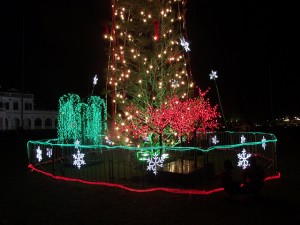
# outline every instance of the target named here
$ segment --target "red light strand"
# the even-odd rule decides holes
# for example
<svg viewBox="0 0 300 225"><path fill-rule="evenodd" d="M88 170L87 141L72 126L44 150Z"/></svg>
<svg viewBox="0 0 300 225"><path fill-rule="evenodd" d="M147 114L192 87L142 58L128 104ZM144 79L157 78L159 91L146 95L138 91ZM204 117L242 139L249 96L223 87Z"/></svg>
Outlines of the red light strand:
<svg viewBox="0 0 300 225"><path fill-rule="evenodd" d="M92 185L106 186L109 187L115 187L129 191L140 193L144 193L157 191L161 191L178 194L184 194L203 195L207 195L222 191L225 189L221 188L217 188L212 190L204 190L188 189L168 188L160 187L154 188L140 189L136 189L125 186L120 184L116 184L104 182L97 182L87 181L79 179L73 178L69 178L61 176L56 176L50 173L40 170L36 168L31 164L29 164L28 167L31 170L56 179L60 180L76 182ZM280 175L279 171L278 174L274 176L267 177L265 180L279 179L281 175Z"/></svg>

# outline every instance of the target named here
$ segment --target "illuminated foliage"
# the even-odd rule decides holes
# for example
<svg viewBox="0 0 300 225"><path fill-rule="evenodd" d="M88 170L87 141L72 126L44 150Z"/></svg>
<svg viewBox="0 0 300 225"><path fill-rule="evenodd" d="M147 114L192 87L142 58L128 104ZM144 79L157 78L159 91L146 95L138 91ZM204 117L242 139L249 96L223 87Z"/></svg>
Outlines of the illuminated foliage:
<svg viewBox="0 0 300 225"><path fill-rule="evenodd" d="M218 117L220 116L217 110L217 106L211 107L208 98L204 98L207 92L202 92L198 88L199 96L194 98L183 100L175 96L170 98L158 108L155 108L150 105L144 110L137 105L132 104L126 108L123 121L120 125L115 128L116 137L120 139L124 142L130 143L130 136L132 136L136 139L140 139L147 140L151 146L160 145L167 145L172 146L183 140L189 140L198 132L203 132L212 131L218 128ZM121 139L125 136L124 140Z"/></svg>
<svg viewBox="0 0 300 225"><path fill-rule="evenodd" d="M91 142L95 144L99 143L99 139L101 133L102 135L104 131L106 131L107 127L106 120L106 106L104 100L97 96L92 96L88 99L87 103L88 107L85 113L86 119L86 136Z"/></svg>
<svg viewBox="0 0 300 225"><path fill-rule="evenodd" d="M77 139L81 139L82 128L81 125L82 124L81 119L80 106L80 101L81 101L78 95L70 94L69 94L62 96L59 100L59 104L58 125L57 129L58 133L58 138L61 143L72 143Z"/></svg>
<svg viewBox="0 0 300 225"><path fill-rule="evenodd" d="M58 138L60 143L74 143L75 140L81 140L81 143L90 144L101 144L102 140L101 135L104 135L107 129L106 120L106 106L104 102L100 97L96 96L91 96L87 101L87 103L82 103L78 95L72 94L63 95L59 100L58 130Z"/></svg>

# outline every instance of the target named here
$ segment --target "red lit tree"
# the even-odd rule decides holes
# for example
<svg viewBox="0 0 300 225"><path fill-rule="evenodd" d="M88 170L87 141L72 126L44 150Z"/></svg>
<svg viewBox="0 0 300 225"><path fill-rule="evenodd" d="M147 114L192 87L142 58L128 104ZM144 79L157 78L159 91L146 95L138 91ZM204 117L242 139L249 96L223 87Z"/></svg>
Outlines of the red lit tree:
<svg viewBox="0 0 300 225"><path fill-rule="evenodd" d="M218 128L218 118L220 115L217 109L217 105L213 107L211 106L208 98L206 98L207 91L203 92L198 88L199 95L193 99L181 100L176 96L168 98L167 102L156 108L149 106L144 110L141 110L138 105L131 105L127 107L125 112L126 118L122 124L116 128L118 136L124 135L132 136L136 139L143 139L149 141L153 145L174 145L183 140L190 140L198 131L204 133Z"/></svg>
<svg viewBox="0 0 300 225"><path fill-rule="evenodd" d="M221 116L217 110L217 104L213 108L210 104L209 99L205 97L208 91L203 92L198 88L198 96L195 98L188 99L182 102L182 105L180 110L176 117L173 118L172 125L172 129L176 131L178 136L185 139L190 140L198 131L203 133L215 130L219 127L218 118Z"/></svg>

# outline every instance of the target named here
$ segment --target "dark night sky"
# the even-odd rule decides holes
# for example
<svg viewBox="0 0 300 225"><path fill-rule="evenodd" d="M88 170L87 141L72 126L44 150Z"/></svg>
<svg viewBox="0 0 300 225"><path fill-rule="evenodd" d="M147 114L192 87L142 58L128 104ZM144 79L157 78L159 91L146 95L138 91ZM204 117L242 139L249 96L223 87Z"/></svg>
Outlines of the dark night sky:
<svg viewBox="0 0 300 225"><path fill-rule="evenodd" d="M216 81L222 106L226 118L269 119L273 116L291 114L300 115L298 71L296 67L299 60L297 44L299 40L298 8L290 4L285 6L273 3L269 5L257 4L253 1L241 3L232 1L227 1L221 4L214 1L204 1L188 0L187 11L187 25L191 51L190 56L193 77L202 90L210 88L209 95L213 103L219 103L215 83L209 79L210 70L216 70L219 76ZM110 1L98 0L85 1L81 0L27 0L24 12L24 68L23 72L24 90L35 95L36 108L57 110L58 98L67 93L73 92L85 97L91 93L93 76L97 74L101 77L93 93L100 94L104 84L104 72L107 66L107 57L105 48L109 46L103 39L103 22L110 19ZM0 83L2 90L14 87L20 90L22 82L22 0L11 0L1 4L1 78Z"/></svg>

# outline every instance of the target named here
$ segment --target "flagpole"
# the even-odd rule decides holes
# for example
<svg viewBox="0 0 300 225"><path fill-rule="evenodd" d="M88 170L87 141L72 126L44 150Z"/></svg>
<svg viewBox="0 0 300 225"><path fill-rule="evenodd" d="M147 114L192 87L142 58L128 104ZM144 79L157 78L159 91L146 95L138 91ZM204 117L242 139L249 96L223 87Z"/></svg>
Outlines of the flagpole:
<svg viewBox="0 0 300 225"><path fill-rule="evenodd" d="M210 79L214 80L215 86L216 86L217 94L219 102L222 115L222 117L223 117L226 130L228 130L226 121L225 116L223 111L223 107L222 106L220 97L217 85L216 78L218 78L217 73L218 72L211 70L213 71L209 74L210 78Z"/></svg>

